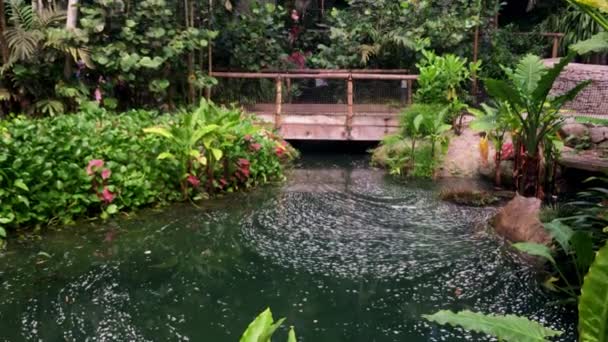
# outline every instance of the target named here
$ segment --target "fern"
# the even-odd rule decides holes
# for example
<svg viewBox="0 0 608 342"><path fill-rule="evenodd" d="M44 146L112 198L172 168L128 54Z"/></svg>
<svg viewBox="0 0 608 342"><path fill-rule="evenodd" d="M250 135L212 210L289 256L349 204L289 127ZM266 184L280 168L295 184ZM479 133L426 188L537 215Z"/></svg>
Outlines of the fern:
<svg viewBox="0 0 608 342"><path fill-rule="evenodd" d="M493 336L501 340L519 342L532 342L547 341L547 338L561 335L562 332L547 328L538 323L523 317L512 315L501 316L497 315L487 315L466 310L461 312L455 313L447 310L443 310L431 315L423 315L423 318L442 325L460 326L467 330L483 333Z"/></svg>
<svg viewBox="0 0 608 342"><path fill-rule="evenodd" d="M608 342L608 243L597 254L594 261L585 277L579 302L579 333L581 342Z"/></svg>

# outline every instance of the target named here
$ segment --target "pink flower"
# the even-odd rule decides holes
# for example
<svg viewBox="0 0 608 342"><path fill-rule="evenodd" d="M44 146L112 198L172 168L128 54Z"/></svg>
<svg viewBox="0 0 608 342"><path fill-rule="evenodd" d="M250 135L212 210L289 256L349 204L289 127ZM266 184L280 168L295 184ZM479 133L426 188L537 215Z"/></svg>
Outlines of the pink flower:
<svg viewBox="0 0 608 342"><path fill-rule="evenodd" d="M284 155L285 151L284 147L281 146L277 146L275 150L275 154L280 157Z"/></svg>
<svg viewBox="0 0 608 342"><path fill-rule="evenodd" d="M196 176L192 175L188 175L187 180L187 182L191 184L192 186L197 187L200 185L200 181Z"/></svg>
<svg viewBox="0 0 608 342"><path fill-rule="evenodd" d="M99 159L92 159L94 160L89 161L86 171L89 176L93 175L96 171L98 169L103 167L104 165L104 161Z"/></svg>
<svg viewBox="0 0 608 342"><path fill-rule="evenodd" d="M252 140L252 136L250 134L246 134L248 135L245 135L243 139L248 142Z"/></svg>
<svg viewBox="0 0 608 342"><path fill-rule="evenodd" d="M109 169L104 169L101 174L101 176L103 180L107 180L111 175L111 170Z"/></svg>
<svg viewBox="0 0 608 342"><path fill-rule="evenodd" d="M513 144L511 143L505 143L502 147L501 152L501 156L502 160L509 160L513 158L514 158L514 151Z"/></svg>
<svg viewBox="0 0 608 342"><path fill-rule="evenodd" d="M102 93L100 89L101 88L96 88L94 92L94 97L96 102L100 103L102 100Z"/></svg>
<svg viewBox="0 0 608 342"><path fill-rule="evenodd" d="M111 203L114 200L115 196L107 187L104 187L104 188L101 195L101 199L107 204Z"/></svg>
<svg viewBox="0 0 608 342"><path fill-rule="evenodd" d="M262 147L261 144L257 143L255 143L250 145L250 149L255 152L258 152L261 148Z"/></svg>
<svg viewBox="0 0 608 342"><path fill-rule="evenodd" d="M250 164L249 160L242 158L240 158L237 163L238 163L239 166L243 168L247 168L251 165Z"/></svg>
<svg viewBox="0 0 608 342"><path fill-rule="evenodd" d="M298 14L297 10L293 9L291 13L291 18L294 22L298 22L300 18L299 14Z"/></svg>

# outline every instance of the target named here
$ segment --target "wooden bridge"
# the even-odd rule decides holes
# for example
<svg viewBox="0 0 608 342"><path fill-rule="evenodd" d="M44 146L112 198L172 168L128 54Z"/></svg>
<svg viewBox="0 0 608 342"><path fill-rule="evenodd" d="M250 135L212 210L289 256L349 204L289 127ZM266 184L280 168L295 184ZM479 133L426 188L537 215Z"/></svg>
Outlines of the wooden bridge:
<svg viewBox="0 0 608 342"><path fill-rule="evenodd" d="M419 75L408 74L403 70L299 70L295 72L265 72L259 73L225 72L213 72L212 76L218 79L240 79L244 80L263 79L274 81L274 101L265 101L249 104L237 100L246 111L254 114L264 121L273 125L288 140L333 140L378 141L388 134L396 132L398 128L398 114L408 105L412 103L413 86ZM295 86L314 83L315 96L290 96ZM381 87L392 96L356 97L359 94L376 91ZM333 101L328 101L325 93L333 92ZM328 87L327 82L332 82L333 87ZM355 91L360 84L359 91Z"/></svg>

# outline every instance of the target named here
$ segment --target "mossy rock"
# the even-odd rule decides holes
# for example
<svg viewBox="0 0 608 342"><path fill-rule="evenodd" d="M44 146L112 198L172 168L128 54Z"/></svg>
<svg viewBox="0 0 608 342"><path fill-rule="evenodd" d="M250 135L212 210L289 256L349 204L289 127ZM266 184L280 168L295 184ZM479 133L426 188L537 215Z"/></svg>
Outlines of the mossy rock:
<svg viewBox="0 0 608 342"><path fill-rule="evenodd" d="M485 191L474 190L460 189L455 189L453 190L443 190L439 195L441 200L446 201L460 205L480 207L492 205L497 204L500 200L500 198L489 192Z"/></svg>

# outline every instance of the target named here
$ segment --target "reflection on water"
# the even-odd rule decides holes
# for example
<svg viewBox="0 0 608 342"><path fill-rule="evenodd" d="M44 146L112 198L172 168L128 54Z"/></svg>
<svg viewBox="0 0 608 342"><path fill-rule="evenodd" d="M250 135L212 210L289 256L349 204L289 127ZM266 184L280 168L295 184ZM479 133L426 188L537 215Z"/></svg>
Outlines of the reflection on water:
<svg viewBox="0 0 608 342"><path fill-rule="evenodd" d="M437 185L432 182L397 184L365 166L365 161L332 156L332 160L311 158L303 161L308 167L295 169L288 184L227 197L201 208L178 204L160 211L147 210L133 218L69 228L46 235L43 241L22 246L13 243L9 252L0 259L0 341L235 341L253 317L267 306L296 326L301 341L452 341L485 340L480 336L427 324L419 316L445 308L522 314L568 332L563 341L574 340L573 310L554 306L536 283L534 271L515 262L505 247L476 225L491 213L491 209L466 208L436 201ZM40 250L52 256L36 255Z"/></svg>

